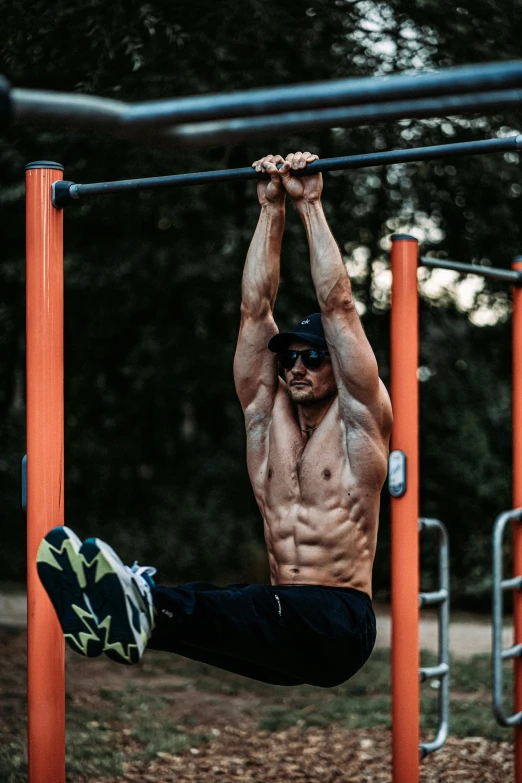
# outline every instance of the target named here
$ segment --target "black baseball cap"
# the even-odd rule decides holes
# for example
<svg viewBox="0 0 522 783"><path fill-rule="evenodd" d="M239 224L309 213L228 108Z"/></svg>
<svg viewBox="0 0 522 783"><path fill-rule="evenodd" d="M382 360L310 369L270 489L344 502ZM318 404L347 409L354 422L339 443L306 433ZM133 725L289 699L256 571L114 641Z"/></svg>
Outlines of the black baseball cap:
<svg viewBox="0 0 522 783"><path fill-rule="evenodd" d="M287 347L288 343L297 338L315 346L326 348L327 344L324 334L321 317L321 313L314 313L307 316L299 322L295 329L289 332L279 333L271 338L268 344L268 349L273 352L277 353Z"/></svg>

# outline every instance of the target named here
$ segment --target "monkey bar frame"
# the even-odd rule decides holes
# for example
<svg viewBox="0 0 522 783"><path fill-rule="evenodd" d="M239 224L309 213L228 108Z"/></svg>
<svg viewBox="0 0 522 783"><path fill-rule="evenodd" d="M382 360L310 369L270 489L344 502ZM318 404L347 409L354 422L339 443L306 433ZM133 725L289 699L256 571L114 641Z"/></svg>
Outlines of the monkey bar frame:
<svg viewBox="0 0 522 783"><path fill-rule="evenodd" d="M94 129L136 139L189 147L245 140L251 136L394 120L410 117L428 117L499 109L522 104L522 61L447 69L431 73L336 81L224 94L129 104L98 97L11 88L7 81L0 76L0 127L9 123ZM28 708L29 783L65 783L64 722L64 641L50 604L37 578L35 560L39 541L53 527L63 523L63 212L52 203L52 190L64 192L62 166L53 162L38 161L27 166L27 410ZM418 702L418 447L417 438L418 394L416 387L417 339L416 241L411 237L396 237L393 244L394 298L397 315L392 322L394 367L391 391L397 406L394 439L407 454L407 491L392 504L392 521L393 612L394 722L393 759L394 779L403 783L417 782L419 757ZM386 163L420 160L454 154L475 154L456 145L445 145L441 152L395 151ZM351 164L332 164L329 170L385 164L377 152L371 163L366 156L352 156ZM518 136L508 140L491 140L480 152L517 148ZM407 371L401 380L397 371L400 360L397 347L407 359ZM90 186L79 186L75 196L86 195ZM402 744L396 730L399 724L404 731ZM108 192L108 183L98 183L101 192ZM147 187L142 183L117 190Z"/></svg>

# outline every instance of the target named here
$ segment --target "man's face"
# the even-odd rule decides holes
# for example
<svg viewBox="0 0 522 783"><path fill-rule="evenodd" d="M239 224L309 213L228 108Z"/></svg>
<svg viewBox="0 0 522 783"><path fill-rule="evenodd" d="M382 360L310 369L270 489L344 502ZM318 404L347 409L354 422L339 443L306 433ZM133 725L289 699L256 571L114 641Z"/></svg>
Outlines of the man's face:
<svg viewBox="0 0 522 783"><path fill-rule="evenodd" d="M302 405L310 405L332 397L338 392L329 355L326 355L318 369L308 369L304 364L300 355L291 369L284 369L285 378L290 396L294 403ZM288 349L299 351L309 349L322 350L316 346L297 339L288 344Z"/></svg>

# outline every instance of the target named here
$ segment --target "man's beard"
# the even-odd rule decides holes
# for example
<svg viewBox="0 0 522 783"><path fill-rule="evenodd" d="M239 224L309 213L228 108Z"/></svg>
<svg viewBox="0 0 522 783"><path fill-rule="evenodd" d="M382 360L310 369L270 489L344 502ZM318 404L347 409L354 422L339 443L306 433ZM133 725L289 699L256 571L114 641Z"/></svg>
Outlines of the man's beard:
<svg viewBox="0 0 522 783"><path fill-rule="evenodd" d="M291 399L294 403L303 405L310 404L317 402L313 388L310 386L300 387L298 388L290 386L289 388L289 392Z"/></svg>
<svg viewBox="0 0 522 783"><path fill-rule="evenodd" d="M335 397L337 393L337 388L336 386L330 389L326 389L322 394L318 393L312 386L307 386L296 388L295 386L289 385L288 390L289 395L293 403L305 406L312 406L322 402L325 400Z"/></svg>

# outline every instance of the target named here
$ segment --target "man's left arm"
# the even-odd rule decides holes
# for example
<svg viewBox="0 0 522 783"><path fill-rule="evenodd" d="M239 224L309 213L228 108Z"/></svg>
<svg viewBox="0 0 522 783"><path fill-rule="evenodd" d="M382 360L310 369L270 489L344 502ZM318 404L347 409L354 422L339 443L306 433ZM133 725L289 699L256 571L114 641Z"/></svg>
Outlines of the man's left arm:
<svg viewBox="0 0 522 783"><path fill-rule="evenodd" d="M301 169L318 156L308 153L295 153L287 156L283 181L298 210L305 228L309 244L312 277L322 315L323 325L339 390L339 401L343 418L357 413L358 408L365 409L382 424L383 430L388 428L387 421L391 416L387 395L379 378L376 358L365 333L356 308L350 280L339 248L328 225L321 202L322 178L320 174L304 177L289 177L290 168Z"/></svg>

